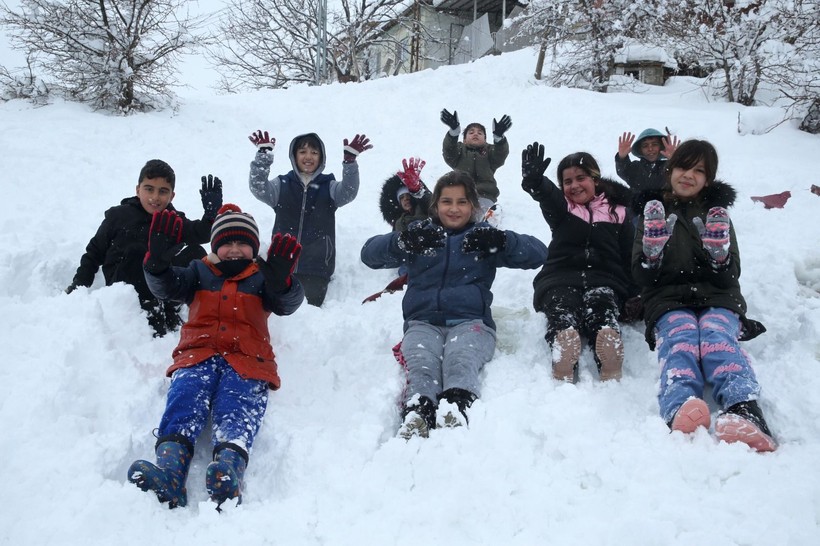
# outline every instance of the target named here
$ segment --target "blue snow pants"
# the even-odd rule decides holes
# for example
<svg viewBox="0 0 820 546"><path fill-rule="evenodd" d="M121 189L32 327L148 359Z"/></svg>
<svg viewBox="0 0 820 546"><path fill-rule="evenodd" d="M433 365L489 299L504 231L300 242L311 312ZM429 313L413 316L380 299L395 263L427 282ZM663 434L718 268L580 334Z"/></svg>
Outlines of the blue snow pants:
<svg viewBox="0 0 820 546"><path fill-rule="evenodd" d="M439 394L445 390L452 388L464 389L478 396L480 392L479 385L479 374L485 363L493 357L496 344L496 332L480 320L471 320L452 326L435 326L422 321L410 321L400 347L406 363L408 378L405 403L413 399L414 395L418 394L436 402Z"/></svg>
<svg viewBox="0 0 820 546"><path fill-rule="evenodd" d="M212 442L214 446L226 442L236 444L250 453L254 439L259 430L266 410L268 394L268 385L265 381L241 378L222 356L213 356L192 367L178 369L173 373L165 410L159 427L158 436L181 435L189 439L193 445L206 425L210 414L212 422Z"/></svg>
<svg viewBox="0 0 820 546"><path fill-rule="evenodd" d="M705 385L709 383L715 400L722 410L739 402L757 399L760 389L747 354L740 347L738 341L741 325L737 314L723 308L704 308L696 311L692 309L679 309L668 312L661 316L655 326L659 362L661 366L660 387L658 397L661 415L666 423L670 422L681 405L691 397L703 398Z"/></svg>

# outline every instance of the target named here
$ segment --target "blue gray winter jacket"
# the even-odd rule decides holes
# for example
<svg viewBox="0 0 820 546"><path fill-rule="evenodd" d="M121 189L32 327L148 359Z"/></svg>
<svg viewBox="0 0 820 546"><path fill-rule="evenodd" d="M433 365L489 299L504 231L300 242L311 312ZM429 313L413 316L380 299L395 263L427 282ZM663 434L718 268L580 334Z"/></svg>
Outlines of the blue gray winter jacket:
<svg viewBox="0 0 820 546"><path fill-rule="evenodd" d="M311 175L307 188L301 180L296 163L294 146L297 140L306 135L300 135L294 138L289 147L289 155L293 169L287 174L268 179L273 158L271 153L258 152L250 166L249 184L251 192L256 198L272 207L276 215L272 233L289 233L296 236L302 247L301 255L293 273L318 276L329 280L335 269L335 213L338 208L351 202L357 196L359 185L358 165L355 161L343 164L342 181L337 181L333 174L323 174L326 163L325 145L318 136L312 133L322 145L322 160L316 171Z"/></svg>
<svg viewBox="0 0 820 546"><path fill-rule="evenodd" d="M361 252L362 263L373 269L395 268L407 263L408 281L407 289L402 303L405 331L410 320L417 320L440 326L454 325L464 321L479 319L495 330L491 309L493 297L491 289L498 267L525 269L534 269L542 266L547 256L547 248L541 241L532 236L506 231L506 245L504 250L479 260L475 253L463 253L461 249L465 235L475 227L490 225L486 223L475 224L470 223L463 230L446 232L445 247L432 256L409 254L398 247L399 231L375 236L366 241Z"/></svg>

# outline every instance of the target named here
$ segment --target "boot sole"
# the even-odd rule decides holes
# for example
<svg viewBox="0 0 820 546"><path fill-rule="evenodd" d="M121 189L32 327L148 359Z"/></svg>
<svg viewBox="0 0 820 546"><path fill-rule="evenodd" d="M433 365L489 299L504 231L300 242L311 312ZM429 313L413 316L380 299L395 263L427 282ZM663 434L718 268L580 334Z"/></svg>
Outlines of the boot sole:
<svg viewBox="0 0 820 546"><path fill-rule="evenodd" d="M614 329L606 327L601 329L596 337L595 348L595 352L600 363L599 377L603 381L622 379L622 368L624 357L624 348L620 334Z"/></svg>
<svg viewBox="0 0 820 546"><path fill-rule="evenodd" d="M740 416L731 414L724 414L717 419L715 426L715 433L718 439L727 443L733 443L740 442L745 444L757 452L771 452L776 450L777 446L776 442L768 435L763 432L752 422Z"/></svg>
<svg viewBox="0 0 820 546"><path fill-rule="evenodd" d="M429 428L425 419L416 413L414 417L411 418L401 425L397 435L405 440L409 440L414 437L429 438Z"/></svg>
<svg viewBox="0 0 820 546"><path fill-rule="evenodd" d="M553 378L560 381L564 381L573 383L577 382L577 365L581 351L581 341L580 336L576 330L570 328L557 333L553 344L552 353L553 361L552 368Z"/></svg>
<svg viewBox="0 0 820 546"><path fill-rule="evenodd" d="M674 431L679 431L685 433L692 433L699 427L704 427L708 429L710 425L710 414L708 406L703 400L693 398L686 401L679 409L672 422L671 429Z"/></svg>

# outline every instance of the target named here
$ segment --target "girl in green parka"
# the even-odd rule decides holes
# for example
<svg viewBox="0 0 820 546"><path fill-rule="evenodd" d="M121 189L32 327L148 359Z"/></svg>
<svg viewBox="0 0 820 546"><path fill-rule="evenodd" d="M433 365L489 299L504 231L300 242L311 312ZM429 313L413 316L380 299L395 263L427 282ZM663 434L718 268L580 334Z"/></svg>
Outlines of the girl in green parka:
<svg viewBox="0 0 820 546"><path fill-rule="evenodd" d="M671 429L689 433L702 426L708 428L711 422L709 407L703 399L705 386L710 384L714 400L721 409L714 426L715 436L726 442L744 442L756 451L773 451L777 447L757 402L760 389L748 356L737 342L755 337L766 330L761 324L746 317L747 308L739 284L741 268L737 239L726 209L734 203L736 192L731 186L715 179L718 163L717 151L709 142L690 139L679 146L667 163L665 189L638 194L635 210L643 210L633 248L632 270L634 281L642 287L646 327L646 340L652 349L657 348L661 372L659 398L660 414Z"/></svg>

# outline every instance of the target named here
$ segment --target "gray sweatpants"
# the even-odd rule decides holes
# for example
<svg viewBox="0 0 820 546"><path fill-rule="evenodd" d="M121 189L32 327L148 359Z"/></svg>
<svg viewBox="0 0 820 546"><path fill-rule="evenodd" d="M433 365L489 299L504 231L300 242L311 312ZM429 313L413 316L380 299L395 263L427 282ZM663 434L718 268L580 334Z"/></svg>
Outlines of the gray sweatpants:
<svg viewBox="0 0 820 546"><path fill-rule="evenodd" d="M452 388L464 389L478 396L480 393L478 376L485 363L493 357L496 344L496 332L480 320L473 320L450 327L435 326L421 321L410 321L402 341L401 350L406 363L408 375L407 402L416 394L427 397L434 402L442 391Z"/></svg>

